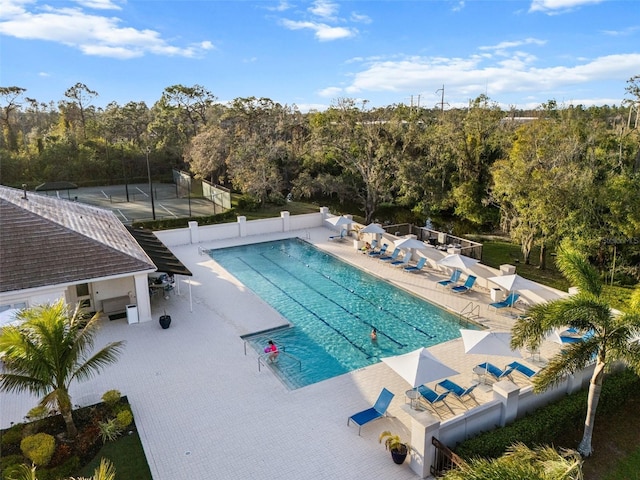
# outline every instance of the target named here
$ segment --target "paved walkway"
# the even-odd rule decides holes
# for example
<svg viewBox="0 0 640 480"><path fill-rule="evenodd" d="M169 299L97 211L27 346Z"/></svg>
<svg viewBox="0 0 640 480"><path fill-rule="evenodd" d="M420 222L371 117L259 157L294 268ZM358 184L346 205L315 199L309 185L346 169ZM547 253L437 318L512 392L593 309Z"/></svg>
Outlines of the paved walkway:
<svg viewBox="0 0 640 480"><path fill-rule="evenodd" d="M178 288L167 298L153 298L152 305L154 321L129 326L125 320L103 320L96 347L115 340L127 339L126 349L119 362L88 382L73 385L71 394L75 405L86 405L98 402L104 391L115 388L129 397L154 479L207 478L242 479L272 477L286 480L339 478L404 480L417 478L407 463L396 466L377 438L382 430L391 430L409 441L410 418L405 407L404 393L410 385L382 363L290 392L267 368L258 372L257 355L250 348L246 354L241 335L281 325L285 321L266 304L248 291L195 245L172 248L177 257L192 271L190 300L188 280L180 276ZM488 292L473 292L460 296L435 288L435 282L445 277L430 271L417 274L408 274L368 258L355 250L351 242L330 242L328 229L318 228L296 233L305 239L353 264L370 271L455 312L459 312L471 301L479 305L482 322L489 327L502 330L510 328L513 317L489 311L487 306L490 301ZM472 367L486 358L500 366L505 364L505 357L481 357L464 354L462 343L460 339L430 348L435 355L462 374L451 378L465 386L472 381ZM396 394L389 411L390 417L365 426L359 438L356 426L346 427L348 416L373 404L383 386ZM0 426L5 429L12 422L19 422L38 399L29 396L1 393ZM200 244L205 250L239 244L236 240ZM165 312L173 317L170 328L163 331L156 320ZM477 396L481 401L492 398L491 388L483 387ZM544 346L541 356L550 355L559 346L550 344ZM260 236L259 242L282 238L286 235ZM456 414L463 410L450 402ZM259 239L247 238L246 244Z"/></svg>

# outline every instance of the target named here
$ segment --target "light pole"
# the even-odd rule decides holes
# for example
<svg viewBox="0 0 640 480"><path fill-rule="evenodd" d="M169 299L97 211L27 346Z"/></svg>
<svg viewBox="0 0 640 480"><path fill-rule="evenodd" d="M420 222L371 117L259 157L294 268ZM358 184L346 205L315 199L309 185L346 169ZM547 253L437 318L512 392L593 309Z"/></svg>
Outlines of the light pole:
<svg viewBox="0 0 640 480"><path fill-rule="evenodd" d="M151 200L152 216L153 220L156 220L155 211L154 199L152 185L152 184L149 161L149 154L151 150L149 146L147 146L146 149L146 161L148 174L149 188Z"/></svg>

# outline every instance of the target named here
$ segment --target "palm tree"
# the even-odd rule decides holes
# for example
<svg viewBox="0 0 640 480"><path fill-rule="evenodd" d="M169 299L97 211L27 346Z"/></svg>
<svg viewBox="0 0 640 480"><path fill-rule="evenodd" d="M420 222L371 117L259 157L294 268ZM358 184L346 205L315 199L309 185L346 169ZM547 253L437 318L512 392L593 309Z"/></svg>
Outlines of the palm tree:
<svg viewBox="0 0 640 480"><path fill-rule="evenodd" d="M5 365L5 373L0 374L0 390L11 392L29 392L42 397L40 404L56 406L64 418L68 436L73 439L78 433L72 417L72 404L68 389L73 380L83 381L89 379L106 366L115 362L124 345L122 341L110 343L89 357L94 344L94 337L98 324L98 316L88 319L82 313L78 305L72 313L62 299L53 304L47 304L23 310L18 315L18 319L24 322L18 325L5 327L0 334L0 354Z"/></svg>
<svg viewBox="0 0 640 480"><path fill-rule="evenodd" d="M543 480L583 480L582 461L578 452L568 450L559 452L550 447L538 447L533 451L525 445L519 443L512 446L507 453L496 459L490 459L478 458L473 460L445 473L442 480L496 480L500 479Z"/></svg>
<svg viewBox="0 0 640 480"><path fill-rule="evenodd" d="M572 248L562 248L558 254L557 263L562 274L580 290L576 295L533 306L529 311L527 317L517 320L512 330L512 348L520 348L526 345L533 348L538 347L545 337L555 329L571 327L579 331L589 333L581 342L570 344L562 349L534 379L534 391L539 392L559 383L566 376L584 368L595 361L595 367L590 382L584 433L577 450L585 457L592 454L591 442L596 412L605 372L614 362L622 361L640 375L640 343L637 339L640 332L640 286L633 292L628 313L615 312L602 294L603 283L598 272L585 257Z"/></svg>

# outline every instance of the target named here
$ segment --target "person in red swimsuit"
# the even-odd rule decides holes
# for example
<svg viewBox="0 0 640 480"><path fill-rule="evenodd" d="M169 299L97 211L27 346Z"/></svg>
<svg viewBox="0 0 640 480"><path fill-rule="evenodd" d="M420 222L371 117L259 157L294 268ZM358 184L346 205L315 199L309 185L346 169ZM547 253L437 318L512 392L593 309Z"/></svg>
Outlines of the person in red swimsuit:
<svg viewBox="0 0 640 480"><path fill-rule="evenodd" d="M268 358L270 362L274 362L277 358L279 354L279 352L278 348L272 340L269 340L268 343L267 347L265 347L265 353L269 353Z"/></svg>

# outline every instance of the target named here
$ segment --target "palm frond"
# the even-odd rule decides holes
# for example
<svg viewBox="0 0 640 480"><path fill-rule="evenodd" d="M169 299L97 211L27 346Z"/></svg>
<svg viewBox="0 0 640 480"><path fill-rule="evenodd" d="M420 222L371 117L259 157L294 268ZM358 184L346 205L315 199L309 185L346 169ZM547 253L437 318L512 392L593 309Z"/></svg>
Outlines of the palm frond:
<svg viewBox="0 0 640 480"><path fill-rule="evenodd" d="M557 258L557 264L560 271L573 285L578 287L580 292L584 292L592 295L596 297L600 297L602 290L602 281L598 272L589 262L587 258L574 249L566 247L564 247L560 252Z"/></svg>
<svg viewBox="0 0 640 480"><path fill-rule="evenodd" d="M116 362L119 356L122 352L126 343L123 341L119 341L110 343L97 352L90 358L85 361L82 365L77 368L73 374L73 377L79 381L83 381L91 378L103 368Z"/></svg>

